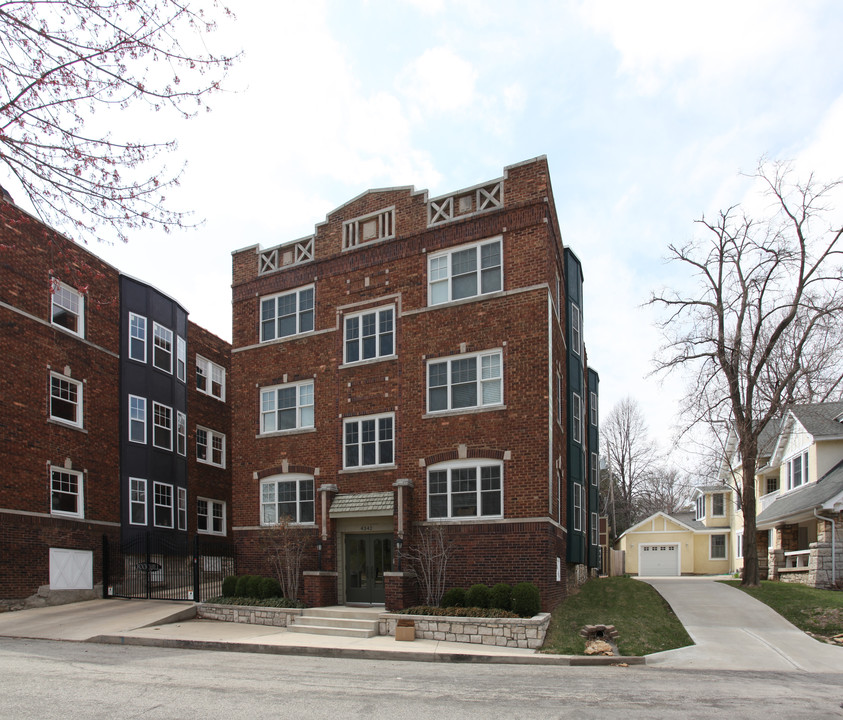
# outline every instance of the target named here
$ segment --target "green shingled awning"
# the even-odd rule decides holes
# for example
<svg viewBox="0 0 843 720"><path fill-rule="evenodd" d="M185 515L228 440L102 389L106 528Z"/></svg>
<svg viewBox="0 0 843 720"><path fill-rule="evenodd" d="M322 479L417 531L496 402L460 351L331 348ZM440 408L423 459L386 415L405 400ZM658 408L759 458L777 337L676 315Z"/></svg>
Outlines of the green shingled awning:
<svg viewBox="0 0 843 720"><path fill-rule="evenodd" d="M334 499L329 512L329 517L356 517L389 516L394 515L394 499L392 490L385 492L380 492L349 494L339 494Z"/></svg>

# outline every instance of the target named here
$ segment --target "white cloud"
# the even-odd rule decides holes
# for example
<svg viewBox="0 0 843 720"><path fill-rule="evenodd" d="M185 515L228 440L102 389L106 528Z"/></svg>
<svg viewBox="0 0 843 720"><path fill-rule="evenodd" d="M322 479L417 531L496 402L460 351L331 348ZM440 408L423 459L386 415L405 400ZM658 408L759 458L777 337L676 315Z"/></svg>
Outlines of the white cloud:
<svg viewBox="0 0 843 720"><path fill-rule="evenodd" d="M677 73L694 75L705 81L731 82L762 64L781 60L797 43L804 43L811 33L804 5L778 0L710 0L704 3L677 2L673 0L644 0L632 3L625 0L586 0L581 7L582 18L597 31L608 34L620 55L620 72L633 78L638 90L645 94L654 94Z"/></svg>
<svg viewBox="0 0 843 720"><path fill-rule="evenodd" d="M437 47L426 50L400 73L397 80L401 93L418 113L423 116L458 111L471 106L475 101L475 87L479 74L472 64L447 47Z"/></svg>

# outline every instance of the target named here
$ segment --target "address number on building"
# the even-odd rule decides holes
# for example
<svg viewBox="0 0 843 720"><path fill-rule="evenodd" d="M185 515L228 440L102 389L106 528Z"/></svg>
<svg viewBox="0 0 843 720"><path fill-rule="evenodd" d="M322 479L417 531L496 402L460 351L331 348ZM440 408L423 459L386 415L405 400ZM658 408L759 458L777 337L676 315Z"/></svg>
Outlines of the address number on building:
<svg viewBox="0 0 843 720"><path fill-rule="evenodd" d="M137 569L142 572L152 572L157 571L162 569L162 565L156 562L139 562L136 566Z"/></svg>
<svg viewBox="0 0 843 720"><path fill-rule="evenodd" d="M371 525L361 525L360 527L360 531L371 531L373 530L373 526Z"/></svg>

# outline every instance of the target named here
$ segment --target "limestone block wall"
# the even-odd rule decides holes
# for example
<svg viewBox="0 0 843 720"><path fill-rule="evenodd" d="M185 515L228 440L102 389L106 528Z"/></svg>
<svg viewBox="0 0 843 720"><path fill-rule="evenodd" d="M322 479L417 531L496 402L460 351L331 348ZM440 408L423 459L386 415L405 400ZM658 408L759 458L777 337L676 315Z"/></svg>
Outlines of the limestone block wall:
<svg viewBox="0 0 843 720"><path fill-rule="evenodd" d="M379 628L379 635L394 635L398 619L412 619L415 623L415 638L455 642L535 649L542 647L550 619L550 614L542 613L531 618L476 618L387 614L380 615Z"/></svg>

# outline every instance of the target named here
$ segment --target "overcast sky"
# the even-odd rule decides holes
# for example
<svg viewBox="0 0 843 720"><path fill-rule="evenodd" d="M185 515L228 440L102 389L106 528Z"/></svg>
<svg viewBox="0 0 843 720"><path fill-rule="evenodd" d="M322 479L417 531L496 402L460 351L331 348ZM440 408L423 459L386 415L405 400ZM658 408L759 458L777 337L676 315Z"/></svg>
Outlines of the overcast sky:
<svg viewBox="0 0 843 720"><path fill-rule="evenodd" d="M170 162L189 161L180 191L171 200L206 220L199 230L162 236L139 235L124 246L90 248L120 269L158 287L186 306L193 321L230 340L231 250L257 244L269 247L310 234L330 211L367 189L410 184L435 196L501 176L504 166L543 154L548 158L563 240L582 259L585 278L584 332L590 363L600 373L602 415L627 394L640 400L653 434L668 445L682 383L677 379L647 378L660 339L650 310L641 307L650 291L672 281L676 268L663 264L667 244L691 238L694 219L740 201L749 186L738 172L754 170L761 155L794 161L827 177L843 174L843 64L839 59L843 6L838 1L662 1L405 0L273 2L228 0L238 21L224 24L209 42L221 51L245 51L227 85L236 92L215 97L213 112L191 122L147 125L144 132L176 134L180 149Z"/></svg>

